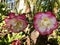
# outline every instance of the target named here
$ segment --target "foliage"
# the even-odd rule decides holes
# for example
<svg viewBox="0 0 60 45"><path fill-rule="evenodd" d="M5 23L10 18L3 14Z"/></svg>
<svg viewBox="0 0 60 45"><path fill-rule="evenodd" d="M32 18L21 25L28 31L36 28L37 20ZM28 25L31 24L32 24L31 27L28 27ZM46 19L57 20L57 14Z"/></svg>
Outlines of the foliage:
<svg viewBox="0 0 60 45"><path fill-rule="evenodd" d="M7 4L5 3L0 2L0 45L11 45L12 41L18 39L20 40L22 45L26 45L26 42L29 43L25 40L27 40L27 36L31 41L31 43L33 42L31 38L31 32L35 31L34 30L33 23L33 18L35 14L35 13L39 12L43 12L50 11L56 15L57 20L59 24L57 25L59 25L57 31L54 32L56 33L54 36L54 34L51 36L52 38L51 38L49 37L50 35L47 37L50 38L48 41L46 39L47 43L48 44L53 45L51 44L56 45L54 44L58 45L59 44L60 45L60 0L35 0L37 1L33 0L29 1L31 0L27 0L25 3L27 7L28 5L27 9L31 9L23 13L26 14L26 19L28 22L28 26L24 32L14 33L10 33L12 32L7 31L4 20L4 19L9 16L7 14L10 12L11 12L11 10L7 8ZM21 11L24 9L20 10L20 12L18 12L16 8L14 9L19 13L21 14ZM16 12L14 13L18 14ZM55 38L53 38L53 37L57 37ZM17 3L19 2L18 0ZM30 6L33 5L32 7ZM43 37L42 39L44 39ZM37 40L39 40L38 38ZM38 43L37 41L36 43ZM17 6L17 5L16 4L16 6ZM33 36L33 38L34 38L34 37ZM53 43L52 44L52 42L53 42ZM32 45L33 45L34 44L32 44Z"/></svg>

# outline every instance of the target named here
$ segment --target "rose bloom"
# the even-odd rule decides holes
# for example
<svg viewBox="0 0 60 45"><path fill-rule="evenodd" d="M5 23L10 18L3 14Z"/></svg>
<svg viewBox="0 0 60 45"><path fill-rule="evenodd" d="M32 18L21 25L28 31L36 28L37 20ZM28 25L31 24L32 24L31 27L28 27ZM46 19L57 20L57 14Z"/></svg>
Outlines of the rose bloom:
<svg viewBox="0 0 60 45"><path fill-rule="evenodd" d="M14 32L18 32L22 31L27 27L28 23L26 20L26 18L24 14L19 15L21 14L17 15L14 14L16 13L12 13L12 12L8 14L10 16L8 18L4 18L6 19L4 20L8 29L10 30L8 31Z"/></svg>
<svg viewBox="0 0 60 45"><path fill-rule="evenodd" d="M45 12L40 12L36 14L35 13L34 20L34 26L35 30L36 30L42 35L48 35L52 33L54 29L55 30L57 27L58 29L58 23L55 16L52 12L48 11L48 12L43 13Z"/></svg>
<svg viewBox="0 0 60 45"><path fill-rule="evenodd" d="M15 40L11 42L13 43L10 45L21 45L21 41L19 40Z"/></svg>

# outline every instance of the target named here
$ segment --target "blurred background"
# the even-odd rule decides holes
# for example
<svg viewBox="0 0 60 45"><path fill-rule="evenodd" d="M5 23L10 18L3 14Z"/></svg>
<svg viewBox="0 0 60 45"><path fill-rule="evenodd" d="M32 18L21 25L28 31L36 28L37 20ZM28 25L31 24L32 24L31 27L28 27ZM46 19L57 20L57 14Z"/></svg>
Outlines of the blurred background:
<svg viewBox="0 0 60 45"><path fill-rule="evenodd" d="M35 34L35 32L33 32L35 30L32 28L32 25L33 23L32 23L33 22L33 18L35 13L37 13L37 12L46 12L46 11L50 11L53 12L56 15L56 18L59 24L58 24L59 26L58 26L58 29L55 30L52 34L49 35L50 36L44 37L48 39L46 40L47 41L47 44L46 45L60 45L60 0L0 0L0 45L11 45L11 42L13 41L13 39L17 39L17 38L20 39L22 41L22 44L21 45L34 45L33 43L34 43L35 39L33 39L35 37L37 38L38 41L39 39L41 40L40 38L37 37L36 36L40 34L38 34L34 36L32 36L32 39L30 39L32 34L33 35L33 33ZM21 32L17 34L16 33L11 33L7 31L7 29L6 26L3 28L4 25L5 25L5 23L4 20L7 17L9 16L7 15L9 12L13 12L17 14L26 14L26 18L27 18L28 22L31 22L29 23L28 27L25 32ZM26 44L26 42L28 43L26 40L28 39L25 39L25 37L29 37L29 40L28 41L30 40L29 44ZM40 42L35 42L35 45L39 45ZM33 42L31 40L33 40ZM33 31L30 31L33 30ZM33 32L33 33L30 32ZM43 44L43 45L45 45ZM29 36L30 36L30 37ZM48 37L48 38L47 37Z"/></svg>

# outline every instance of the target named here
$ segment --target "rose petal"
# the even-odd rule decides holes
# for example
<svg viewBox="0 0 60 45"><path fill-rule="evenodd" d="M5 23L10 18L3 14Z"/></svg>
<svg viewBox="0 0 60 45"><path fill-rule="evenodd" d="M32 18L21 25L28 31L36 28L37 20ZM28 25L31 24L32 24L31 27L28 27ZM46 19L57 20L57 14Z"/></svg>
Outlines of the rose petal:
<svg viewBox="0 0 60 45"><path fill-rule="evenodd" d="M15 13L11 12L7 15L9 15L9 18L11 18L15 17Z"/></svg>

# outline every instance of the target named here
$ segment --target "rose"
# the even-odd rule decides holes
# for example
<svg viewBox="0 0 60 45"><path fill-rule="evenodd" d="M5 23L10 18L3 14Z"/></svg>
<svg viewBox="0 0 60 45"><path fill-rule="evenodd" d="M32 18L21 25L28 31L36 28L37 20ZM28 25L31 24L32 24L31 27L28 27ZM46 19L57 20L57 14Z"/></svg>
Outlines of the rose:
<svg viewBox="0 0 60 45"><path fill-rule="evenodd" d="M34 26L35 30L36 30L42 35L48 35L52 33L54 29L55 30L58 26L58 23L55 16L52 12L48 11L48 12L43 13L45 12L40 12L36 14L35 13L34 20Z"/></svg>
<svg viewBox="0 0 60 45"><path fill-rule="evenodd" d="M13 40L11 45L21 45L21 41L19 40Z"/></svg>
<svg viewBox="0 0 60 45"><path fill-rule="evenodd" d="M6 24L6 25L9 29L9 31L14 32L18 32L22 31L27 27L28 23L26 20L26 16L23 14L14 15L16 14L14 13L12 13L12 12L7 15L10 17L6 18L4 19L6 20L4 20Z"/></svg>

